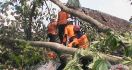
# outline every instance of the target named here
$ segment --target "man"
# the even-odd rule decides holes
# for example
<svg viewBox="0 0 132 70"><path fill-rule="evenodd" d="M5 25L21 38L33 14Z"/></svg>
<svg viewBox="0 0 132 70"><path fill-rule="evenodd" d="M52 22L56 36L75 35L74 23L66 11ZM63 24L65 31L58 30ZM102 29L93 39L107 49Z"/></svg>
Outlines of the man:
<svg viewBox="0 0 132 70"><path fill-rule="evenodd" d="M68 47L73 47L80 48L84 48L85 49L89 47L89 42L87 37L84 33L83 35L81 31L80 32L80 27L76 25L75 27L74 25L75 36L74 40L69 44L68 43Z"/></svg>
<svg viewBox="0 0 132 70"><path fill-rule="evenodd" d="M48 27L48 37L50 38L50 42L56 42L57 34L57 20L56 22L55 18L51 19L51 20L47 27Z"/></svg>
<svg viewBox="0 0 132 70"><path fill-rule="evenodd" d="M74 36L74 32L73 28L74 30L73 20L69 18L68 21L68 22L65 28L63 41L64 45L66 45L71 42L72 42L75 35Z"/></svg>
<svg viewBox="0 0 132 70"><path fill-rule="evenodd" d="M61 10L58 14L58 19L57 24L58 22L57 26L58 24L58 33L60 41L61 44L63 42L63 38L65 26L67 22L68 17L69 19L69 14Z"/></svg>

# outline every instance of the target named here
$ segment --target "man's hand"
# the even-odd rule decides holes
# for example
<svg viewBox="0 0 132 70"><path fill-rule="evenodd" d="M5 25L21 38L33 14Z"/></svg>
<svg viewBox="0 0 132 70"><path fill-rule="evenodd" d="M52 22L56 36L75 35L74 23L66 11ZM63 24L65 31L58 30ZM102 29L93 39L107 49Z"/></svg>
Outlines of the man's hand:
<svg viewBox="0 0 132 70"><path fill-rule="evenodd" d="M72 47L72 43L71 43L67 45L69 46L68 47L72 48L70 47Z"/></svg>

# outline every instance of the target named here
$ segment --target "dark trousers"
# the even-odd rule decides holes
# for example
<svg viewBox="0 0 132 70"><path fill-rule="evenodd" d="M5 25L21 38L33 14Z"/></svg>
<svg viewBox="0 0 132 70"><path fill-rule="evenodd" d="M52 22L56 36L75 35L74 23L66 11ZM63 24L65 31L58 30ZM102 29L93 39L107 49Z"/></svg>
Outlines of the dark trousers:
<svg viewBox="0 0 132 70"><path fill-rule="evenodd" d="M56 42L57 35L54 35L50 33L51 34L48 34L49 39L50 37L50 42Z"/></svg>
<svg viewBox="0 0 132 70"><path fill-rule="evenodd" d="M63 41L64 32L66 24L60 24L62 25L58 25L58 33L60 41L61 44Z"/></svg>

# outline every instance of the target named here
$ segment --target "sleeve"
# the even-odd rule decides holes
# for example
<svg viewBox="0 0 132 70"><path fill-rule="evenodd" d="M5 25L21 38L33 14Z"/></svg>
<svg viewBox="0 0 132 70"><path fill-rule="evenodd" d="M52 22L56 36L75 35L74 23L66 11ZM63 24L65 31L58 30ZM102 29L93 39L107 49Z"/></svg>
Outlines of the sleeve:
<svg viewBox="0 0 132 70"><path fill-rule="evenodd" d="M85 42L85 36L84 35L82 36L78 39L78 43L82 43L81 44Z"/></svg>
<svg viewBox="0 0 132 70"><path fill-rule="evenodd" d="M89 42L88 39L86 35L83 35L79 40L79 42L83 42L83 44L88 44L89 46Z"/></svg>
<svg viewBox="0 0 132 70"><path fill-rule="evenodd" d="M79 44L79 42L77 38L76 38L72 41L74 41L75 45Z"/></svg>

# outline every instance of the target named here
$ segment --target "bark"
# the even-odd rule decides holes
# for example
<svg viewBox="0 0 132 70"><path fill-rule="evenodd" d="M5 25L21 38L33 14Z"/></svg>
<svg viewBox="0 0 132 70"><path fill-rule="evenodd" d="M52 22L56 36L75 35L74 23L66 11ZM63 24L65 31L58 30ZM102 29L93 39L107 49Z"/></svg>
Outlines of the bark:
<svg viewBox="0 0 132 70"><path fill-rule="evenodd" d="M65 53L73 54L77 51L79 50L76 48L69 48L63 45L58 43L50 42L36 41L26 41L20 40L6 39L0 39L0 43L3 45L9 45L9 48L12 48L10 47L12 43L16 43L27 42L31 45L35 47L39 47L50 48L53 50L59 51ZM118 63L124 60L122 59L124 58L120 57L107 54L105 54L98 52L99 55L103 58L111 62ZM89 51L87 55L87 57L93 58L95 53L91 51Z"/></svg>
<svg viewBox="0 0 132 70"><path fill-rule="evenodd" d="M71 14L77 17L78 17L83 20L90 23L92 25L96 27L101 31L105 31L111 28L109 28L109 27L104 25L98 21L87 15L85 13L78 10L76 10L69 8L64 5L58 0L49 0L51 1L57 5L63 10L66 12Z"/></svg>

